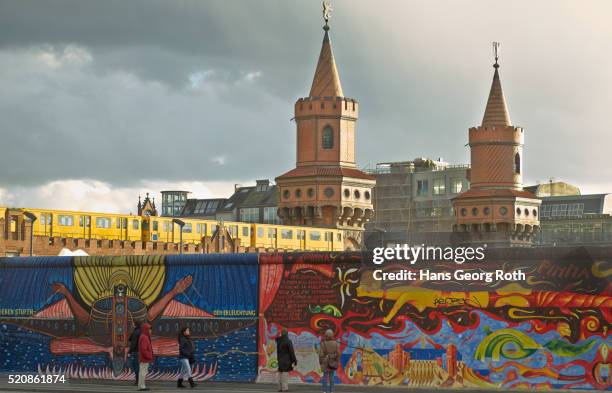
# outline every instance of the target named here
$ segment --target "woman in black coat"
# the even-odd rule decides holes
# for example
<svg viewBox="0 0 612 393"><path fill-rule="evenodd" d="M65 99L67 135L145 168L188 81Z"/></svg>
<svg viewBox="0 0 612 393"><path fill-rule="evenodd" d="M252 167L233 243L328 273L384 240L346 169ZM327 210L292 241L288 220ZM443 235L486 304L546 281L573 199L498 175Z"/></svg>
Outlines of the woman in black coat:
<svg viewBox="0 0 612 393"><path fill-rule="evenodd" d="M277 359L279 375L279 391L288 391L288 373L297 365L297 361L292 343L288 337L288 333L286 329L282 329L281 336L276 339Z"/></svg>
<svg viewBox="0 0 612 393"><path fill-rule="evenodd" d="M187 380L192 388L196 386L191 375L191 364L195 363L195 359L194 355L195 351L195 346L190 337L190 333L189 328L183 328L180 332L178 337L179 349L179 360L181 367L181 375L177 382L177 387L184 388L183 381Z"/></svg>

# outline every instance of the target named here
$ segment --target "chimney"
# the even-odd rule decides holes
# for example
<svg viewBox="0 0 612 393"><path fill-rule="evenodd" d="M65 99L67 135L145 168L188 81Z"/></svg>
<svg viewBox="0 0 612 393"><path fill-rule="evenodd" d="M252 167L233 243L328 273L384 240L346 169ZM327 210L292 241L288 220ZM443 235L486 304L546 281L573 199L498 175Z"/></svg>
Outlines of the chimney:
<svg viewBox="0 0 612 393"><path fill-rule="evenodd" d="M268 188L270 184L270 181L267 179L263 179L259 180L256 180L256 191L267 191Z"/></svg>

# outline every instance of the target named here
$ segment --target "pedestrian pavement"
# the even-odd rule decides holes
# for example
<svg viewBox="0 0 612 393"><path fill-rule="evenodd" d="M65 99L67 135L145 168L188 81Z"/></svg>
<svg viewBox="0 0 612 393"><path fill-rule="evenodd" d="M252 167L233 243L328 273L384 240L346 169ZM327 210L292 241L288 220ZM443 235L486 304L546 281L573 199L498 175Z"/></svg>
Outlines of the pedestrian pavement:
<svg viewBox="0 0 612 393"><path fill-rule="evenodd" d="M17 393L28 392L49 392L53 393L66 392L99 393L112 393L136 392L138 388L129 382L119 381L91 380L92 381L77 380L54 384L9 384L7 376L0 375L0 391ZM365 386L358 386L338 385L335 390L339 393L345 392L358 393L390 393L410 391L416 393L425 393L445 391L449 392L459 390L463 393L478 393L499 392L510 393L515 392L525 393L525 390L493 389L455 389L433 388L421 388ZM239 383L203 382L193 389L188 388L179 390L184 392L197 391L212 393L254 393L277 392L277 385L269 384ZM160 393L177 392L176 382L160 382L155 381L146 383L152 393ZM316 393L321 392L321 385L294 384L289 387L291 392L305 393L309 392ZM556 389L555 392L563 392Z"/></svg>

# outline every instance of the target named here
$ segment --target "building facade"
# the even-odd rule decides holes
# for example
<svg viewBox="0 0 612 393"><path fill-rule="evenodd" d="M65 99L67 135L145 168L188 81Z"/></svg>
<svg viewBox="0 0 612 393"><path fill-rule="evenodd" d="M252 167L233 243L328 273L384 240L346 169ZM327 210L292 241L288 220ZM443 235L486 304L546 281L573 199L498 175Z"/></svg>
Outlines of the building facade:
<svg viewBox="0 0 612 393"><path fill-rule="evenodd" d="M183 209L187 201L189 192L187 191L161 191L162 197L162 210L161 215L167 217L174 217L178 216Z"/></svg>
<svg viewBox="0 0 612 393"><path fill-rule="evenodd" d="M366 226L366 242L371 245L406 243L411 244L421 242L425 236L429 239L438 236L447 240L455 222L455 216L451 199L469 188L468 173L470 165L451 165L440 160L436 161L424 158L417 158L411 161L379 163L374 170L366 171L376 178L376 185L373 191L373 203L376 214Z"/></svg>
<svg viewBox="0 0 612 393"><path fill-rule="evenodd" d="M233 194L228 198L196 199L188 199L178 217L216 220L221 221L231 221L255 223L270 224L280 224L281 221L278 215L278 187L266 179L261 180L256 180L256 186L236 186Z"/></svg>
<svg viewBox="0 0 612 393"><path fill-rule="evenodd" d="M456 238L471 242L483 242L494 245L531 245L539 228L539 214L540 200L532 193L522 188L524 128L512 126L500 80L498 59L496 55L492 85L481 126L469 128L469 143L471 155L470 189L453 199L456 220L455 231L464 234Z"/></svg>
<svg viewBox="0 0 612 393"><path fill-rule="evenodd" d="M374 177L363 172L356 167L355 147L355 137L359 106L356 100L345 96L342 89L329 35L329 27L326 21L322 46L309 96L296 101L294 119L296 123L297 137L296 168L276 178L279 195L279 215L285 225L300 225L339 228L346 231L346 239L355 246L361 244L364 225L373 216L372 189L375 183Z"/></svg>
<svg viewBox="0 0 612 393"><path fill-rule="evenodd" d="M540 216L541 228L539 235L539 243L548 246L558 246L570 244L612 244L612 194L593 194L591 195L578 195L543 197Z"/></svg>

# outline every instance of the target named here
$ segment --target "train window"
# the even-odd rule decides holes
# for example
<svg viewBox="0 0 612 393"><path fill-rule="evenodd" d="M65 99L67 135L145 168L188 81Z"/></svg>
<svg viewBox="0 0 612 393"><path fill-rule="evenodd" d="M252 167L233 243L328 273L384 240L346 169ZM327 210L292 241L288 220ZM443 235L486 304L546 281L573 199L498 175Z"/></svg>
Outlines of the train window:
<svg viewBox="0 0 612 393"><path fill-rule="evenodd" d="M257 227L257 236L259 237L263 237L264 233L264 232L263 228L259 227L258 229Z"/></svg>
<svg viewBox="0 0 612 393"><path fill-rule="evenodd" d="M237 225L234 225L230 226L230 233L232 237L237 237L238 233L238 227Z"/></svg>
<svg viewBox="0 0 612 393"><path fill-rule="evenodd" d="M139 221L135 219L133 221L133 228L134 230L138 230L139 228Z"/></svg>
<svg viewBox="0 0 612 393"><path fill-rule="evenodd" d="M325 241L331 241L333 240L333 236L332 232L325 232Z"/></svg>
<svg viewBox="0 0 612 393"><path fill-rule="evenodd" d="M122 220L122 218L118 218L116 221L116 228L119 229L121 228Z"/></svg>
<svg viewBox="0 0 612 393"><path fill-rule="evenodd" d="M59 215L58 218L58 225L63 226L73 226L74 224L74 217L70 215Z"/></svg>
<svg viewBox="0 0 612 393"><path fill-rule="evenodd" d="M268 238L273 239L275 239L277 234L276 228L269 228L268 231Z"/></svg>
<svg viewBox="0 0 612 393"><path fill-rule="evenodd" d="M96 228L110 228L112 222L110 218L104 217L97 217L96 220Z"/></svg>
<svg viewBox="0 0 612 393"><path fill-rule="evenodd" d="M51 215L49 214L42 213L40 216L40 224L43 225L50 225L51 223Z"/></svg>
<svg viewBox="0 0 612 393"><path fill-rule="evenodd" d="M341 233L337 233L337 241L341 241L342 239L342 235Z"/></svg>
<svg viewBox="0 0 612 393"><path fill-rule="evenodd" d="M319 231L311 231L310 234L310 240L315 241L317 241L321 239L321 235Z"/></svg>
<svg viewBox="0 0 612 393"><path fill-rule="evenodd" d="M170 232L170 223L168 221L164 221L163 224L163 231L167 233Z"/></svg>
<svg viewBox="0 0 612 393"><path fill-rule="evenodd" d="M145 219L142 223L142 229L145 230L149 230L149 222L146 220Z"/></svg>
<svg viewBox="0 0 612 393"><path fill-rule="evenodd" d="M288 229L282 229L281 232L281 237L284 239L293 239L293 231Z"/></svg>
<svg viewBox="0 0 612 393"><path fill-rule="evenodd" d="M298 240L302 240L305 239L305 230L297 230L297 238Z"/></svg>
<svg viewBox="0 0 612 393"><path fill-rule="evenodd" d="M191 223L185 223L185 225L183 227L183 232L186 233L192 233L193 228Z"/></svg>
<svg viewBox="0 0 612 393"><path fill-rule="evenodd" d="M212 234L213 234L217 231L218 225L216 224L212 224L211 227Z"/></svg>
<svg viewBox="0 0 612 393"><path fill-rule="evenodd" d="M250 228L246 226L243 226L242 229L242 236L250 236Z"/></svg>
<svg viewBox="0 0 612 393"><path fill-rule="evenodd" d="M159 230L158 223L157 221L153 221L153 229L154 231L158 231Z"/></svg>
<svg viewBox="0 0 612 393"><path fill-rule="evenodd" d="M128 220L127 218L123 218L122 221L122 225L123 229L127 229L128 225Z"/></svg>
<svg viewBox="0 0 612 393"><path fill-rule="evenodd" d="M199 224L196 224L196 233L201 233L201 224L197 223Z"/></svg>

